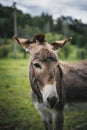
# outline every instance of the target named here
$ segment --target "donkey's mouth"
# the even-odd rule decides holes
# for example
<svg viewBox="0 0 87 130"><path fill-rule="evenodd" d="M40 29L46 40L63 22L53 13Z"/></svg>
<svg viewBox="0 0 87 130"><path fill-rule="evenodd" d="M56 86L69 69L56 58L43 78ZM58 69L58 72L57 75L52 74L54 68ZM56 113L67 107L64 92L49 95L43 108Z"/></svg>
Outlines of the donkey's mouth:
<svg viewBox="0 0 87 130"><path fill-rule="evenodd" d="M44 86L43 90L41 91L44 104L49 108L54 108L59 101L59 97L56 89L56 84L46 84L48 85Z"/></svg>
<svg viewBox="0 0 87 130"><path fill-rule="evenodd" d="M50 98L48 97L47 99L50 109L55 108L59 100L57 97L54 96Z"/></svg>

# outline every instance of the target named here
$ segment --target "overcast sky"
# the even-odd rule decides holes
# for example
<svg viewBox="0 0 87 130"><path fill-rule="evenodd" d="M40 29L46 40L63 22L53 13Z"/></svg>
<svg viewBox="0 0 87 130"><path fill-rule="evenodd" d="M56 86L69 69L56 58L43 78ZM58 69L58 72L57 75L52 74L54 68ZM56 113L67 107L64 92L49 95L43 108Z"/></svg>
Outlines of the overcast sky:
<svg viewBox="0 0 87 130"><path fill-rule="evenodd" d="M33 16L39 15L43 12L47 13L53 16L54 20L55 19L62 15L67 16L72 16L75 20L75 18L77 19L81 19L83 23L86 23L87 25L87 0L0 0L0 2L1 4L11 6L12 4L12 2L17 2L16 8L17 7L19 9L20 9L25 13L29 13Z"/></svg>

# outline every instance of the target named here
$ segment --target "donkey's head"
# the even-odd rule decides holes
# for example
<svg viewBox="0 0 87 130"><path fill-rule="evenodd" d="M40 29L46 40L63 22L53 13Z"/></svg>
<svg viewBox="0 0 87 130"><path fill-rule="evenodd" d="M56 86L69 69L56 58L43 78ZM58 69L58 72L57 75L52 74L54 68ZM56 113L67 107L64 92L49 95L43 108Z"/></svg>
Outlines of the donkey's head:
<svg viewBox="0 0 87 130"><path fill-rule="evenodd" d="M39 101L43 101L47 106L53 107L58 99L59 101L59 97L58 93L56 89L56 85L59 80L60 77L57 77L56 79L57 71L58 61L57 54L55 50L64 46L64 44L71 40L71 38L59 41L56 41L50 44L47 44L47 42L45 38L45 35L41 34L36 34L32 40L24 39L16 37L14 37L18 43L22 45L23 47L24 48L30 52L31 56L29 72L29 74L31 85L32 88L35 93L36 94Z"/></svg>

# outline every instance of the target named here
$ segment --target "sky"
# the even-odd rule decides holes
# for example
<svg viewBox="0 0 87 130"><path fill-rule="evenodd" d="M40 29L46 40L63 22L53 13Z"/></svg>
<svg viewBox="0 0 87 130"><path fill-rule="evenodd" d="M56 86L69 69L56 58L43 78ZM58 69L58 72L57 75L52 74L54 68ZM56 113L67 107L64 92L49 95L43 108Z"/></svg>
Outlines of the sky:
<svg viewBox="0 0 87 130"><path fill-rule="evenodd" d="M21 10L25 13L29 13L33 16L41 15L42 13L43 12L53 16L53 19L56 19L62 15L66 16L70 16L74 19L77 19L82 21L82 22L87 24L87 0L0 0L0 3L3 5L12 6L12 3L15 2L16 2L16 7Z"/></svg>

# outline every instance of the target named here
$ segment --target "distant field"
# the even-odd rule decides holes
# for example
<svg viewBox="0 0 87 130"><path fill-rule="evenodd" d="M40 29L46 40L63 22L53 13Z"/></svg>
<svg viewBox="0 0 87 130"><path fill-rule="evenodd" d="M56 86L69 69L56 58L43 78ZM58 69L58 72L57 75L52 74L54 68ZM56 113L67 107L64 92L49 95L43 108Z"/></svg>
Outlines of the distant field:
<svg viewBox="0 0 87 130"><path fill-rule="evenodd" d="M28 61L28 59L15 60L11 59L0 59L0 130L44 130L44 128L43 124L39 115L35 109L30 98L30 87L27 75ZM85 109L79 110L74 108L74 110L71 109L66 111L65 114L65 123L64 130L87 130L87 109Z"/></svg>

